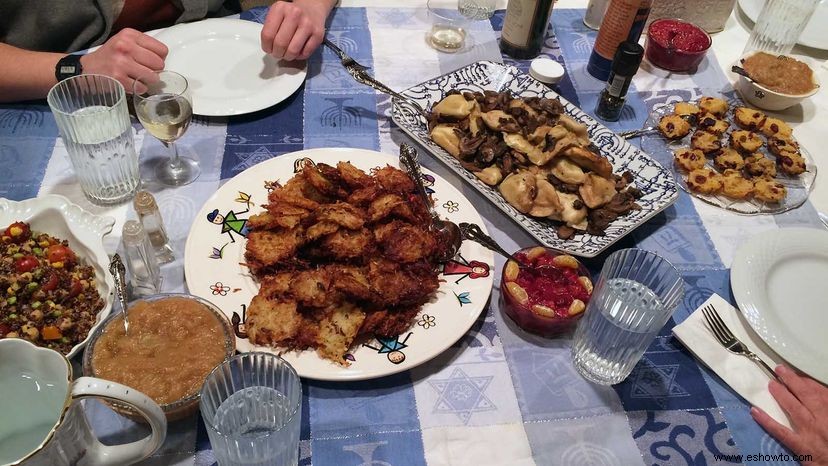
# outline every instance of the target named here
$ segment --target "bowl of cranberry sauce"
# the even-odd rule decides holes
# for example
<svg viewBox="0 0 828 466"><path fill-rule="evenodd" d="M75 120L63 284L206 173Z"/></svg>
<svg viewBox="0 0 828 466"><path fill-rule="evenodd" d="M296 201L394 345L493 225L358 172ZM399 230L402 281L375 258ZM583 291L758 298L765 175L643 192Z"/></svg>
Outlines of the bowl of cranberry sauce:
<svg viewBox="0 0 828 466"><path fill-rule="evenodd" d="M510 318L524 330L544 336L554 336L572 329L583 314L589 300L593 287L588 270L574 257L544 247L525 248L515 254L515 258L525 266L521 267L513 260L509 260L504 267L501 282L501 307Z"/></svg>
<svg viewBox="0 0 828 466"><path fill-rule="evenodd" d="M648 61L658 67L672 71L688 71L695 70L712 44L712 39L704 30L691 23L677 19L659 19L650 24L645 44L645 55Z"/></svg>

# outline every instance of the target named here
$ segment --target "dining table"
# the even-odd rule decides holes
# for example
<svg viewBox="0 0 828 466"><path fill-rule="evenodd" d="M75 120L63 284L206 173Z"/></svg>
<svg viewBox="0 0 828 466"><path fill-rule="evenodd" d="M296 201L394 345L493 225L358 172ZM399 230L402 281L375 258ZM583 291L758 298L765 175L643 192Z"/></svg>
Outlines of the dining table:
<svg viewBox="0 0 828 466"><path fill-rule="evenodd" d="M735 305L730 286L730 267L739 244L758 232L795 227L826 228L821 212L828 212L828 153L819 150L828 120L828 96L822 90L806 102L774 115L789 123L820 169L811 198L798 208L778 215L740 215L708 205L681 190L676 202L599 255L582 261L596 277L606 256L617 249L635 247L655 252L676 266L685 283L685 297L626 380L611 387L592 384L579 375L571 360L572 333L548 339L521 330L501 311L499 279L504 260L497 256L490 301L470 331L437 357L413 369L378 379L355 382L301 381L303 390L299 464L364 466L449 465L551 465L798 464L794 461L733 459L719 455L790 453L751 418L750 405L679 343L670 331L715 293ZM188 233L205 201L227 180L261 162L303 149L334 147L362 148L397 155L401 143L416 144L423 165L454 185L478 210L489 233L508 251L538 244L526 231L405 134L391 119L392 99L354 81L331 51L321 47L309 58L307 80L297 92L275 106L249 114L226 117L196 117L177 145L197 155L202 172L196 183L174 189L153 182L149 156L160 152L162 146L133 118L133 130L145 188L154 193L177 259L161 267L163 292L185 292L184 251ZM516 60L502 54L498 45L507 2L500 0L493 17L469 24L466 48L456 53L437 52L424 39L431 25L425 0L341 0L328 19L326 35L392 89L401 90L480 60L502 62L528 72L530 60ZM109 254L122 250L120 232L125 220L137 217L130 203L104 207L93 204L83 196L53 117L45 100L0 106L0 196L17 200L58 193L93 213L115 217L117 225L104 241ZM644 62L633 80L620 121L603 123L615 131L642 128L654 105L732 92L736 76L728 70L741 53L752 25L736 5L723 31L713 34L713 46L695 73L670 73ZM597 32L583 25L586 0L560 0L555 3L541 55L558 61L567 72L553 90L592 116L605 83L590 76L585 69ZM206 466L216 462L204 424L198 414L169 424L166 444L141 464ZM145 427L115 413L99 402L86 400L84 411L103 443L116 443L145 436ZM811 56L825 83L827 51L798 47L794 52ZM268 9L261 6L241 13L240 19L262 23ZM80 375L79 357L74 359L75 375Z"/></svg>

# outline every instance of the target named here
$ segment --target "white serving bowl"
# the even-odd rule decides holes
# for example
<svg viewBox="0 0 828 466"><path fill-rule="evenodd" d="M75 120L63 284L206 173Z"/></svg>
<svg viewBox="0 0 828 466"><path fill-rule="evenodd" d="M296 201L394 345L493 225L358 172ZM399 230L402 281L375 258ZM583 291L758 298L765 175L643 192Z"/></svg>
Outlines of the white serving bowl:
<svg viewBox="0 0 828 466"><path fill-rule="evenodd" d="M33 231L46 233L56 238L68 240L69 246L86 264L94 268L98 291L104 303L96 317L96 322L85 339L74 346L65 357L72 358L83 348L102 321L110 314L113 302L114 281L108 271L109 257L103 246L103 237L111 231L115 222L115 218L95 215L74 204L61 195L47 195L22 201L16 201L0 198L0 227L4 228L15 221L23 221L29 223Z"/></svg>
<svg viewBox="0 0 828 466"><path fill-rule="evenodd" d="M820 84L813 64L809 58L800 56L790 55L788 56L806 64L812 69L812 79L815 85L814 89L805 94L785 94L771 90L766 87L761 85L740 74L735 87L743 99L753 106L764 110L773 111L781 111L797 104L818 92L820 88ZM741 66L742 60L747 58L757 52L750 52L742 57L736 65Z"/></svg>

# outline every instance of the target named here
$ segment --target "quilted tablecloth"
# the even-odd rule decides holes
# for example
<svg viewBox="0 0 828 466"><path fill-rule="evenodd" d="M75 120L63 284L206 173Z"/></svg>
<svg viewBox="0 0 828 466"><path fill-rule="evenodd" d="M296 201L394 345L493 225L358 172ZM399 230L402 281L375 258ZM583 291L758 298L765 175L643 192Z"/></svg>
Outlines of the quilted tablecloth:
<svg viewBox="0 0 828 466"><path fill-rule="evenodd" d="M597 274L607 253L625 247L645 248L668 258L681 272L688 286L685 299L625 382L612 387L595 386L578 376L570 361L570 337L544 340L521 331L498 309L499 288L495 285L489 305L469 334L439 357L410 371L377 380L355 383L304 382L300 464L369 466L446 465L553 465L792 464L772 455L789 453L752 421L747 404L707 369L699 365L671 334L671 329L714 292L730 300L729 267L736 247L749 235L765 230L795 226L822 227L811 204L779 216L739 216L699 203L682 191L676 203L596 258L585 262ZM227 118L197 118L179 144L198 155L203 173L197 183L177 189L160 189L156 196L179 259L163 267L164 291L186 290L183 271L184 242L197 211L222 182L264 160L297 150L324 147L357 147L397 154L399 144L409 140L390 120L390 99L354 82L331 53L321 49L311 57L305 86L279 105L253 114ZM441 54L427 46L425 35L430 26L426 8L338 8L329 20L328 36L390 87L400 90L478 60L504 61L526 70L529 63L504 58L497 47L504 11L469 28L470 48L459 54ZM119 249L119 230L124 220L136 216L129 206L105 209L90 204L81 194L53 118L45 102L0 106L0 196L18 200L56 192L91 210L117 217L118 225L105 242L110 253ZM668 74L644 64L633 84L621 121L608 125L616 130L640 128L655 103L690 99L708 93L730 92L728 81L712 56L707 58L694 75ZM564 65L568 74L555 90L592 115L602 84L584 71L596 34L582 26L583 9L554 10L543 53ZM171 425L166 445L144 464L214 465L215 461L202 421L194 417ZM496 208L430 156L422 156L423 164L454 184L476 205L492 235L508 250L533 245L532 239ZM143 435L143 429L94 402L86 402L87 415L104 442L118 442ZM134 122L145 182L152 188L149 153L160 153L160 144ZM257 9L244 13L241 18L261 22L266 10ZM718 455L768 455L754 461Z"/></svg>

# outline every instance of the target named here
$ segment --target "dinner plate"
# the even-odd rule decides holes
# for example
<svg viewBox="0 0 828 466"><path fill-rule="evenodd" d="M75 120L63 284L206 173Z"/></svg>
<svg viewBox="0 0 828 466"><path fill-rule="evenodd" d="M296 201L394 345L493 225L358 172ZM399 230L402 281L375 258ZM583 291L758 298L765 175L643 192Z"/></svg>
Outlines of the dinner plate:
<svg viewBox="0 0 828 466"><path fill-rule="evenodd" d="M357 167L366 171L387 165L400 166L396 157L368 150L344 148L326 148L301 151L275 157L248 169L229 180L209 199L198 214L187 239L185 253L185 274L189 292L213 302L230 318L235 327L238 351L267 351L280 354L280 350L257 346L247 340L244 330L246 308L259 289L258 284L243 265L246 239L234 231L244 231L243 223L251 215L262 211L272 182L286 183L293 175L302 158L335 166L338 161L349 161ZM315 351L287 352L282 355L304 378L338 381L371 379L410 369L437 356L465 335L484 309L492 289L494 269L493 253L477 244L468 241L463 243L458 256L443 266L440 278L441 284L434 298L424 306L409 330L393 339L375 339L355 347L347 357L350 367L344 367L319 357ZM483 221L470 201L448 182L425 169L439 215L456 222L473 222L483 227ZM217 218L213 211L225 219L234 218L236 230L209 221Z"/></svg>
<svg viewBox="0 0 828 466"><path fill-rule="evenodd" d="M393 99L392 120L404 131L516 222L525 230L546 246L581 257L594 257L676 201L678 194L676 185L670 172L649 156L598 122L545 85L512 66L488 61L480 61L407 89L402 93L425 109L429 109L451 90L482 92L486 90L508 92L517 97L541 97L560 100L566 114L587 126L590 140L611 163L616 175L628 170L634 177L633 183L644 194L636 201L641 208L613 221L602 235L579 234L568 240L560 239L557 234L557 222L528 216L520 212L503 199L498 190L483 183L470 171L463 168L459 161L430 139L426 119L409 106Z"/></svg>
<svg viewBox="0 0 828 466"><path fill-rule="evenodd" d="M97 314L95 325L91 327L85 339L74 346L65 357L72 358L81 351L101 323L111 312L113 301L114 280L108 271L109 257L103 246L103 237L111 231L116 219L111 217L92 214L60 195L47 195L18 202L0 198L0 228L4 229L13 222L22 221L29 223L32 230L48 234L59 239L68 241L69 246L78 256L94 269L97 287L104 304Z"/></svg>
<svg viewBox="0 0 828 466"><path fill-rule="evenodd" d="M306 76L306 66L304 62L290 62L280 61L262 51L260 43L261 24L244 20L218 18L189 23L179 24L158 32L154 37L170 48L165 63L165 69L178 72L188 79L193 102L193 114L209 116L225 116L249 113L275 105L292 95L302 84Z"/></svg>
<svg viewBox="0 0 828 466"><path fill-rule="evenodd" d="M817 173L817 166L809 152L802 145L799 150L806 162L806 172L795 176L786 175L779 170L775 179L787 189L787 196L779 203L767 203L752 198L744 200L732 199L720 194L704 194L689 190L686 181L687 174L679 169L675 164L671 164L671 169L678 184L684 191L708 204L730 211L746 215L780 214L801 206L808 198L814 186ZM652 155L659 156L661 160L672 159L675 151L681 148L689 148L693 131L682 139L668 140L658 132L642 135L642 148ZM657 127L661 118L674 112L675 101L656 105L643 127ZM765 144L757 152L775 162L776 158L767 148L766 137L759 134ZM719 97L726 99L731 109L745 104L734 97L723 95ZM728 119L732 124L721 139L727 141L731 132L738 129L728 114ZM706 167L718 172L713 165L713 158L709 157Z"/></svg>
<svg viewBox="0 0 828 466"><path fill-rule="evenodd" d="M828 340L825 336L825 330L828 326L828 289L825 282L828 275L828 231L820 229L784 228L758 234L746 242L736 253L731 269L731 287L738 306L753 329L772 349L794 366L823 383L828 383Z"/></svg>
<svg viewBox="0 0 828 466"><path fill-rule="evenodd" d="M828 3L822 0L815 11L799 38L798 43L806 46L824 50L828 50L828 30L825 26L828 22ZM755 22L765 4L765 0L739 0L739 5L742 10L751 21Z"/></svg>

